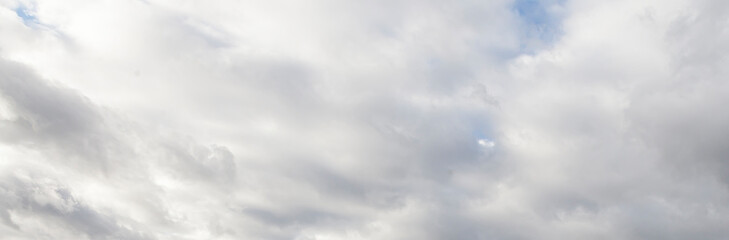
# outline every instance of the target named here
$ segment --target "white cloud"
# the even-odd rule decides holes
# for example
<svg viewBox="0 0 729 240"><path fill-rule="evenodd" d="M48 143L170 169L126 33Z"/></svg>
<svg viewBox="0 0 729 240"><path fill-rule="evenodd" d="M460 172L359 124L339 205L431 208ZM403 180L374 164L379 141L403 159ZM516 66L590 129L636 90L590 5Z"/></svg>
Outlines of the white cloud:
<svg viewBox="0 0 729 240"><path fill-rule="evenodd" d="M354 2L238 1L31 1L0 1L0 197L0 234L13 239L61 238L90 239L725 239L729 220L726 161L727 117L725 113L728 40L725 28L727 4L717 1L538 1L532 13L520 13L521 1L358 1ZM28 25L17 13L19 7L33 13L37 23Z"/></svg>
<svg viewBox="0 0 729 240"><path fill-rule="evenodd" d="M490 148L495 147L495 142L485 139L480 139L476 142L480 145L484 147Z"/></svg>

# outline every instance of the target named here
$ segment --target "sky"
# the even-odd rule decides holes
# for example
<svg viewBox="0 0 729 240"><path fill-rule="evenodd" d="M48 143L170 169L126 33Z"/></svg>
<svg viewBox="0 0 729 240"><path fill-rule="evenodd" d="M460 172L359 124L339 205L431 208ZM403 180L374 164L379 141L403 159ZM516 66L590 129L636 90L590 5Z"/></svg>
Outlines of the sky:
<svg viewBox="0 0 729 240"><path fill-rule="evenodd" d="M191 0L0 0L0 239L283 239L306 240L349 239L395 240L400 239L596 239L645 240L729 238L729 94L729 2L721 0L314 0L307 1Z"/></svg>

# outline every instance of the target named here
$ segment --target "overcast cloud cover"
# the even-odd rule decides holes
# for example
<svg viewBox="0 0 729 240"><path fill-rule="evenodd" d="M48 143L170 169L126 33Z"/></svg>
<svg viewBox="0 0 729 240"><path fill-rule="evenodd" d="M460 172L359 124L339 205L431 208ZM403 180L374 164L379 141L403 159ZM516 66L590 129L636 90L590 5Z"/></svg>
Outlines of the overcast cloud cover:
<svg viewBox="0 0 729 240"><path fill-rule="evenodd" d="M353 0L264 1L120 0L0 0L0 239L393 239L729 239L729 12L729 0Z"/></svg>

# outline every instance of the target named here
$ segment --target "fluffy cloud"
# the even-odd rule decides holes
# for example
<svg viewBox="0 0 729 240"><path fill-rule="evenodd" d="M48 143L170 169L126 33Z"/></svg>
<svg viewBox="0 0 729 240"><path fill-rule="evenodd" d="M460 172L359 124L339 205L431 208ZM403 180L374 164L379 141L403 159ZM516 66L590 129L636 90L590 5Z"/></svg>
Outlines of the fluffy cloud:
<svg viewBox="0 0 729 240"><path fill-rule="evenodd" d="M693 1L422 1L222 1L210 2L150 0L78 1L0 0L0 170L0 234L11 239L565 239L725 239L729 234L728 184L727 143L729 117L721 107L729 95L725 78L729 39L726 29L728 4L713 0Z"/></svg>

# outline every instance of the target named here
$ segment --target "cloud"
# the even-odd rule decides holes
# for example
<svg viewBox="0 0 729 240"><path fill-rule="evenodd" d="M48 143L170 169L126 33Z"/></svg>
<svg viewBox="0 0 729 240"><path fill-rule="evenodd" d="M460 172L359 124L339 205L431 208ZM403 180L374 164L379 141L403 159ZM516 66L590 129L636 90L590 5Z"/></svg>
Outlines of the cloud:
<svg viewBox="0 0 729 240"><path fill-rule="evenodd" d="M3 191L3 219L6 227L11 228L3 230L7 237L23 239L28 238L71 237L84 237L94 239L148 239L150 238L127 227L119 224L115 218L100 213L74 198L68 190L52 179L46 177L12 174L3 173L3 183L0 187Z"/></svg>
<svg viewBox="0 0 729 240"><path fill-rule="evenodd" d="M726 239L729 216L726 165L727 117L721 106L726 100L726 42L724 4L719 1L463 1L459 2L417 1L293 2L218 1L214 4L157 0L88 2L86 1L0 1L0 112L0 234L13 239L59 238L88 239L705 239Z"/></svg>

